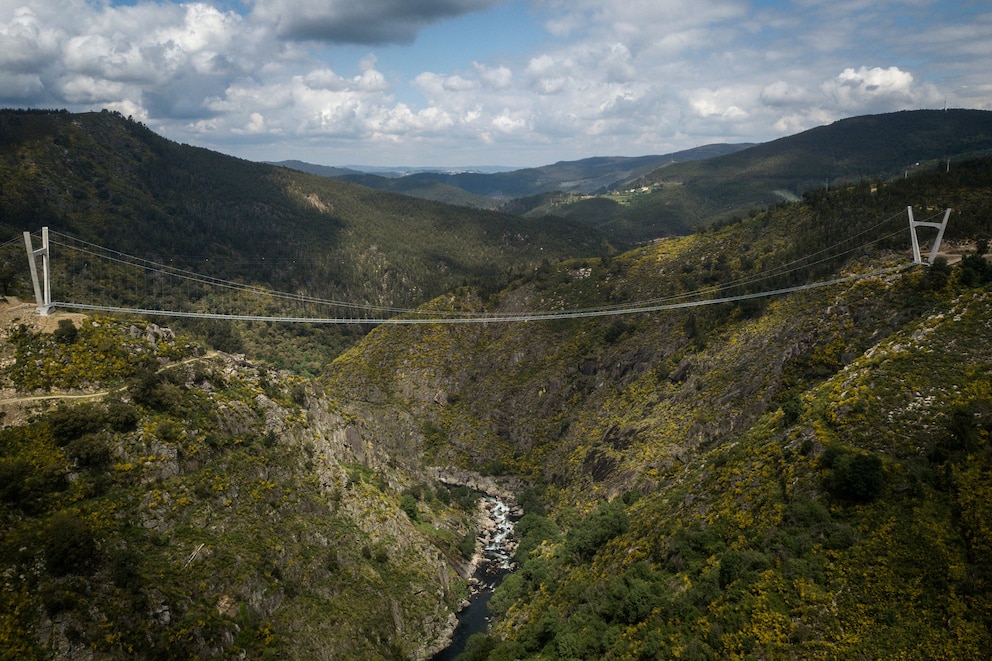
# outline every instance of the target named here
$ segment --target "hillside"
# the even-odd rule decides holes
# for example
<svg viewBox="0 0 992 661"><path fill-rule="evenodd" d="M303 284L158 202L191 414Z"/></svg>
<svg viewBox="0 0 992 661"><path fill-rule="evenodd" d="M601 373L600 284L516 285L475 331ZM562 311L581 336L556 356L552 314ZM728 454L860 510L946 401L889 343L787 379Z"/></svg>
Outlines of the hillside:
<svg viewBox="0 0 992 661"><path fill-rule="evenodd" d="M543 263L571 256L601 254L609 249L602 237L571 221L551 223L430 202L373 190L273 166L253 163L165 140L141 125L113 113L87 113L1 111L0 116L0 234L11 239L44 226L105 247L213 277L258 284L279 291L388 307L412 307L464 283L496 290L514 275ZM324 328L308 332L309 341L280 349L249 327L238 327L227 348L244 345L281 364L315 371L355 338L355 332ZM73 282L85 273L62 274L61 283Z"/></svg>
<svg viewBox="0 0 992 661"><path fill-rule="evenodd" d="M607 234L617 243L627 245L666 236L683 234L699 226L743 216L781 201L795 201L810 190L842 186L863 180L886 181L950 160L952 165L962 160L992 153L992 111L948 110L944 111L914 111L850 118L733 153L703 160L674 164L653 172L624 187L618 194L589 199L556 197L546 201L537 200L526 209L526 215L564 217L579 220Z"/></svg>
<svg viewBox="0 0 992 661"><path fill-rule="evenodd" d="M496 209L498 202L490 198L471 193L458 187L432 180L408 179L406 175L399 175L395 173L384 175L343 168L318 165L292 160L272 164L291 169L361 185L368 187L452 205L473 207L481 209Z"/></svg>
<svg viewBox="0 0 992 661"><path fill-rule="evenodd" d="M453 610L467 594L466 573L475 537L474 500L466 489L441 484L397 467L399 457L385 457L324 395L302 379L204 348L155 325L76 317L75 324L64 317L54 332L37 332L25 325L4 328L0 447L0 561L5 576L0 599L0 659L157 658L314 658L323 653L338 658L427 658L453 627ZM417 493L414 507L401 509L402 494Z"/></svg>
<svg viewBox="0 0 992 661"><path fill-rule="evenodd" d="M474 638L466 659L779 658L894 658L922 653L929 658L979 659L992 640L988 571L992 461L992 363L983 343L992 315L992 266L968 247L961 263L867 276L849 283L773 297L653 313L528 323L378 329L334 363L325 384L357 419L409 419L407 436L431 463L449 463L528 479L517 571L501 585L490 604L498 617L491 636ZM726 227L648 246L607 260L578 260L543 270L486 301L466 291L435 304L480 312L589 309L673 300L706 287L721 287L719 295L755 292L906 264L909 239L904 207L955 209L949 241L992 237L992 161L977 161L872 188L867 183L770 210ZM866 243L867 229L886 240Z"/></svg>
<svg viewBox="0 0 992 661"><path fill-rule="evenodd" d="M499 205L499 200L488 196L477 194L443 181L432 174L414 174L398 177L389 177L368 173L358 173L338 176L340 180L372 188L439 202L482 209L496 209Z"/></svg>

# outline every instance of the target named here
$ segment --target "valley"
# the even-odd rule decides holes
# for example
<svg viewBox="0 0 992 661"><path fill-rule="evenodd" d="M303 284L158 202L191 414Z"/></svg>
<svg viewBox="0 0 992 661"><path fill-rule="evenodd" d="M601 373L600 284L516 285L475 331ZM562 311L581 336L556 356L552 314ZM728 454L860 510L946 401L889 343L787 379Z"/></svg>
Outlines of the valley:
<svg viewBox="0 0 992 661"><path fill-rule="evenodd" d="M985 154L989 114L920 112L850 119L794 138L640 173L625 192L554 206L554 189L514 202L517 215L449 206L175 145L112 113L0 113L0 225L11 236L0 252L7 304L2 314L0 468L0 658L249 658L430 659L449 644L483 546L482 493L513 504L513 567L489 597L490 626L466 639L460 659L980 658L992 642L992 505L992 361L985 342L992 329L992 163ZM80 259L52 259L54 281L66 300L205 313L258 314L259 319L206 319L56 310L49 317L34 316L21 233L44 226L75 240ZM286 324L264 319L289 309L262 300L262 291L288 295L316 320L325 301L419 318L426 323ZM913 266L906 207L922 218L953 210L937 261ZM908 152L936 155L935 136L959 147L950 162L900 173ZM166 266L208 278L216 290L166 286ZM824 140L836 145L828 166L809 155ZM794 164L778 171L771 164L786 153ZM864 143L874 133L887 149Z"/></svg>

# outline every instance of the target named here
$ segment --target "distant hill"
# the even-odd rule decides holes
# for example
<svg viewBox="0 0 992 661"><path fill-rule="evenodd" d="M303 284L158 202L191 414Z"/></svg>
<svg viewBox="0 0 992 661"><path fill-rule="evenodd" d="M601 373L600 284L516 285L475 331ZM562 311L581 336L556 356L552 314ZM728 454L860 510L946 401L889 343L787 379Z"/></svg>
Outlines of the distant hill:
<svg viewBox="0 0 992 661"><path fill-rule="evenodd" d="M508 200L551 192L581 193L586 194L608 190L668 165L727 154L747 148L750 144L713 144L669 154L634 157L595 157L574 161L562 161L551 165L492 173L478 171L458 172L436 171L415 171L398 177L396 172L379 173L345 171L336 172L341 169L289 161L278 164L324 176L329 176L370 187L448 203L486 208L494 208Z"/></svg>
<svg viewBox="0 0 992 661"><path fill-rule="evenodd" d="M497 199L471 192L452 184L437 180L434 175L443 176L437 173L396 176L385 176L369 173L356 173L338 176L340 180L377 189L460 206L467 206L482 209L496 209L501 202Z"/></svg>
<svg viewBox="0 0 992 661"><path fill-rule="evenodd" d="M638 194L625 193L592 200L554 197L531 205L527 213L532 216L552 215L577 219L605 232L618 242L636 243L667 235L682 234L698 226L743 215L782 201L794 201L811 189L833 187L864 179L889 180L949 159L951 167L963 158L992 154L992 112L977 110L928 111L922 110L856 117L714 158L677 163L654 171L629 184Z"/></svg>
<svg viewBox="0 0 992 661"><path fill-rule="evenodd" d="M329 177L340 177L360 173L360 171L348 168L319 165L304 162L297 160L287 160L278 162L270 162L269 164L287 168L320 176Z"/></svg>
<svg viewBox="0 0 992 661"><path fill-rule="evenodd" d="M460 205L493 208L537 219L546 217L567 218L604 232L616 244L630 246L660 237L689 233L696 228L742 216L777 203L797 201L809 190L842 185L864 179L885 181L949 159L951 165L965 158L992 154L992 112L976 110L918 110L850 118L763 144L710 145L662 156L622 157L597 157L499 173L462 172L417 172L399 177L362 173L346 173L333 176L369 187Z"/></svg>

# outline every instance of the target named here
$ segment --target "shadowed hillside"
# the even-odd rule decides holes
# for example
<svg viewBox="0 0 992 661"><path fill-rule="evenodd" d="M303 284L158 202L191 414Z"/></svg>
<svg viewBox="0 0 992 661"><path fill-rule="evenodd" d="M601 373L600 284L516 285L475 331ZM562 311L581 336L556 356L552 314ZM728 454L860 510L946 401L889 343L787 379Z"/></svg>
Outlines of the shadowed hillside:
<svg viewBox="0 0 992 661"><path fill-rule="evenodd" d="M607 190L635 179L658 168L681 162L704 159L741 150L749 146L745 144L713 144L669 154L634 157L595 157L572 161L563 161L550 165L495 173L467 172L448 173L427 171L410 173L400 177L389 177L372 174L337 172L338 168L328 168L306 164L283 163L288 167L339 178L350 182L418 197L483 208L493 208L509 200L552 192L588 194Z"/></svg>
<svg viewBox="0 0 992 661"><path fill-rule="evenodd" d="M263 285L278 291L399 308L415 306L462 283L496 289L524 270L569 256L600 254L609 249L602 237L574 222L532 221L498 213L456 207L383 192L273 166L254 163L165 140L143 126L112 113L88 113L2 111L0 119L0 229L9 239L44 226L99 245L210 276ZM320 329L321 341L271 357L283 364L300 364L287 354L313 353L303 362L312 370L353 339L348 330ZM259 350L274 344L250 337L250 329L238 329Z"/></svg>

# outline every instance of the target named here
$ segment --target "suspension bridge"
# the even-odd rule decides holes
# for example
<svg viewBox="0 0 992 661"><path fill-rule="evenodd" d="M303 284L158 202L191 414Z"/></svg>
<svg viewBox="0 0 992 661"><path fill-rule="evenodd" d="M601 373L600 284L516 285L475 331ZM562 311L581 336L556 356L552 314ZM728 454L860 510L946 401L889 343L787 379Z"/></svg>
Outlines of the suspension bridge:
<svg viewBox="0 0 992 661"><path fill-rule="evenodd" d="M912 207L907 207L913 261L862 273L852 273L786 287L761 286L766 283L863 250L905 232L906 225L892 231L892 221L903 215L901 211L817 252L754 275L676 295L621 304L572 309L538 310L509 313L379 306L278 291L201 274L158 261L136 257L43 228L39 233L23 232L38 315L47 315L52 309L183 318L287 323L384 325L389 324L466 324L523 322L615 316L689 308L763 298L836 285L897 272L916 266L932 264L938 253L951 211L947 209L922 220L915 220ZM925 260L917 232L920 227L933 228L938 231ZM264 313L251 314L217 311L217 307L230 304L232 298ZM153 300L157 308L140 302Z"/></svg>

